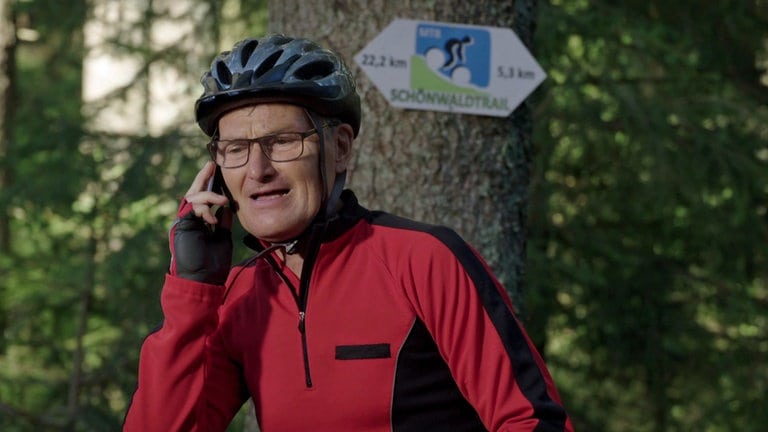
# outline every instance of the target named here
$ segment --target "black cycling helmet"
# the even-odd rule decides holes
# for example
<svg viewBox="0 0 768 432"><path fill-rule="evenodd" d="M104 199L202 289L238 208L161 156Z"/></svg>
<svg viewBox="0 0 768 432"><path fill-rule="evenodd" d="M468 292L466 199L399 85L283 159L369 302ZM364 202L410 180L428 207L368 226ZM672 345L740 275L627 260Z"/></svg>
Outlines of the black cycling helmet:
<svg viewBox="0 0 768 432"><path fill-rule="evenodd" d="M243 106L261 102L285 102L302 106L323 116L337 118L352 126L355 138L359 131L361 119L360 99L357 93L354 79L339 55L309 40L293 38L282 35L272 35L260 39L252 38L238 42L231 51L224 52L215 58L209 70L204 73L200 80L205 90L195 104L196 119L202 130L210 137L216 132L219 118L226 112Z"/></svg>

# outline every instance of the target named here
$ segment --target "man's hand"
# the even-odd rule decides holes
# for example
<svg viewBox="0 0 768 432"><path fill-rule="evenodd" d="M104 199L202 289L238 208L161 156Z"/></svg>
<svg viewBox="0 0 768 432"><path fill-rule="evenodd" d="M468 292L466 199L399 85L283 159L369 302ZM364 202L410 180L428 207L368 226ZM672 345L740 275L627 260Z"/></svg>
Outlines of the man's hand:
<svg viewBox="0 0 768 432"><path fill-rule="evenodd" d="M213 176L216 165L212 162L208 162L197 175L181 203L174 223L169 234L171 256L170 274L187 279L210 284L223 285L227 278L231 265L233 244L231 238L232 212L228 206L228 200L226 196L206 190L207 181ZM221 207L214 215L213 206Z"/></svg>

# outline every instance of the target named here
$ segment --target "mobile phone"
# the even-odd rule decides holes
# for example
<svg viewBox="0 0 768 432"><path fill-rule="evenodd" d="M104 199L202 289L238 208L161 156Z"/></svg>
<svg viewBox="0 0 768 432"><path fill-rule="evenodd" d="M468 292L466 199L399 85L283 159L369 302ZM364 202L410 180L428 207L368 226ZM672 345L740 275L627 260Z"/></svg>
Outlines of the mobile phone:
<svg viewBox="0 0 768 432"><path fill-rule="evenodd" d="M209 180L207 186L207 190L214 192L218 194L224 194L228 196L228 191L225 192L226 188L220 166L216 166L214 174Z"/></svg>
<svg viewBox="0 0 768 432"><path fill-rule="evenodd" d="M236 205L230 192L226 186L220 166L216 166L214 174L209 180L207 186L207 190L221 195L225 195L229 201L229 206L233 211L237 211Z"/></svg>

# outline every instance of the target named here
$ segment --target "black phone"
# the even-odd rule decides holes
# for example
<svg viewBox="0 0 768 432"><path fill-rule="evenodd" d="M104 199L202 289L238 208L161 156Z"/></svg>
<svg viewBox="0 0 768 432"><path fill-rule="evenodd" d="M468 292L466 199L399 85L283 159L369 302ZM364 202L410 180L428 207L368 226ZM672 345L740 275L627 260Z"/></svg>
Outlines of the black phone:
<svg viewBox="0 0 768 432"><path fill-rule="evenodd" d="M235 212L237 211L236 204L231 194L226 185L221 171L221 167L216 166L214 174L209 180L207 186L207 190L219 194L224 195L228 198L229 202L229 207Z"/></svg>
<svg viewBox="0 0 768 432"><path fill-rule="evenodd" d="M229 197L229 193L226 187L220 167L216 166L214 174L208 181L207 190L214 192L218 194L223 194Z"/></svg>

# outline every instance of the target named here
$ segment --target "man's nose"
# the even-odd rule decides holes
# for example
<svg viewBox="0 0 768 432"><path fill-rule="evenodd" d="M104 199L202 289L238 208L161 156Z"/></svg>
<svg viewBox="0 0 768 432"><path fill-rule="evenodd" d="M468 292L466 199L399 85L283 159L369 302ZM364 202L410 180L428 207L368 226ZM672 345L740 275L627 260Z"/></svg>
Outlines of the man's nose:
<svg viewBox="0 0 768 432"><path fill-rule="evenodd" d="M258 143L253 143L250 152L249 159L247 165L249 176L259 181L263 181L275 175L276 171L274 168L273 163L264 153Z"/></svg>

